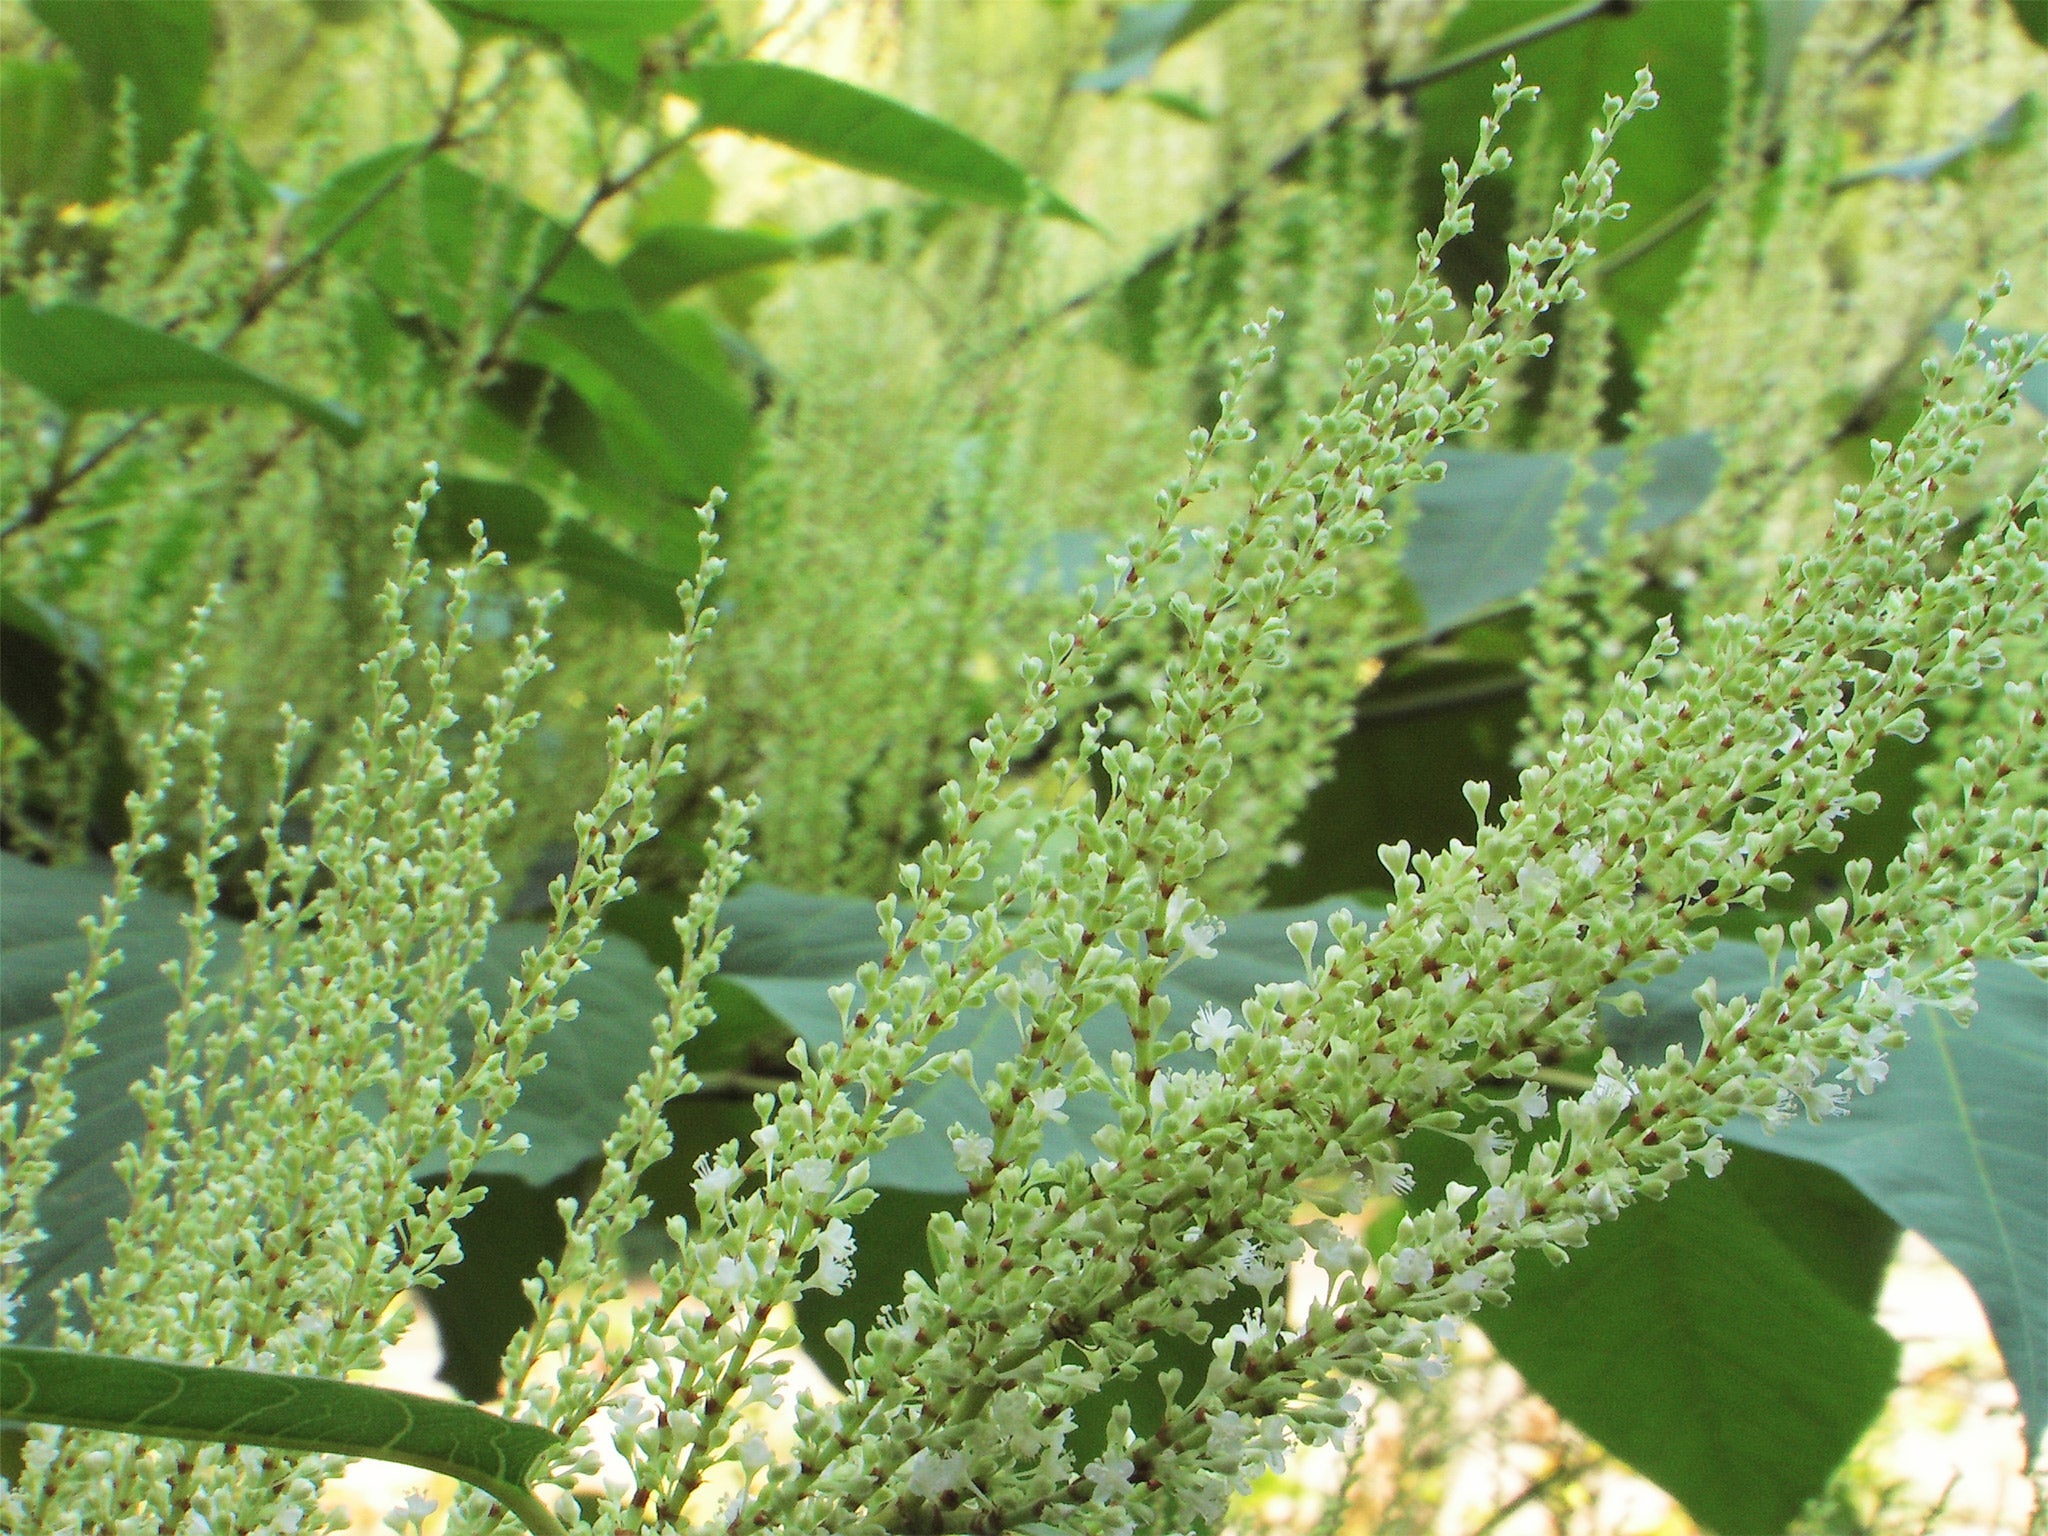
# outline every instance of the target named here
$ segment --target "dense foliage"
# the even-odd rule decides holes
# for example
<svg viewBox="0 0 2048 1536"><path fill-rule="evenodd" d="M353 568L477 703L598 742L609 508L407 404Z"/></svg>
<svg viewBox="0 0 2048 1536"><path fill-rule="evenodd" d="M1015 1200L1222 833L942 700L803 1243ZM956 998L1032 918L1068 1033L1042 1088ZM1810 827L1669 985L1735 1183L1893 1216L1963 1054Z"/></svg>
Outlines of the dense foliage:
<svg viewBox="0 0 2048 1536"><path fill-rule="evenodd" d="M53 1426L11 1434L3 1517L19 1530L301 1530L336 1452L409 1459L472 1483L454 1525L839 1532L1209 1529L1261 1467L1352 1429L1361 1383L1418 1404L1468 1316L1557 1410L1722 1532L1774 1531L1852 1504L1835 1475L1891 1389L1899 1351L1872 1312L1900 1228L1925 1233L1978 1289L2037 1447L2048 1406L2048 530L2047 167L2040 7L1937 3L941 3L901 9L671 0L38 0L0 10L1 939L6 1040L0 1413ZM398 1335L412 1294L439 1320L449 1382L502 1419L344 1385ZM775 1346L800 1342L842 1392L799 1392ZM1422 1477L1380 1503L1389 1527L1429 1504ZM1289 1266L1309 1258L1330 1284L1289 1309Z"/></svg>

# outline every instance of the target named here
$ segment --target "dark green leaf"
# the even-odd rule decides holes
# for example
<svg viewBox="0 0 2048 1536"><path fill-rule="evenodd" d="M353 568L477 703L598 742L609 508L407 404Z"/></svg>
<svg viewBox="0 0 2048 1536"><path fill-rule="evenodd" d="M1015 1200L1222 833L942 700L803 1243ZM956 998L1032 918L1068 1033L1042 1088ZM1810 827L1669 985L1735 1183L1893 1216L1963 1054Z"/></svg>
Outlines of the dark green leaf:
<svg viewBox="0 0 2048 1536"><path fill-rule="evenodd" d="M503 1394L503 1355L512 1338L533 1319L534 1310L522 1287L538 1271L542 1260L559 1260L566 1242L566 1227L556 1206L560 1198L588 1199L590 1181L580 1172L543 1186L509 1178L486 1180L485 1198L455 1223L455 1235L462 1249L461 1261L438 1274L436 1285L417 1294L434 1321L442 1352L437 1378L473 1402L489 1401Z"/></svg>
<svg viewBox="0 0 2048 1536"><path fill-rule="evenodd" d="M1076 77L1073 85L1076 90L1110 92L1149 73L1164 53L1210 24L1232 8L1237 0L1131 0L1118 9L1116 26L1105 47L1105 67Z"/></svg>
<svg viewBox="0 0 2048 1536"><path fill-rule="evenodd" d="M1897 1223L1920 1232L1969 1280L1984 1306L2029 1423L2028 1442L2037 1444L2048 1419L2048 1142L2041 1133L2041 1106L2048 1101L2048 984L2013 964L1986 961L1979 966L1976 1019L1967 1030L1932 1009L1920 1008L1906 1021L1913 1040L1891 1057L1888 1077L1873 1094L1853 1099L1847 1115L1817 1124L1795 1123L1773 1134L1749 1120L1730 1126L1727 1139L1835 1169ZM1698 1009L1691 992L1712 977L1723 999L1757 993L1770 979L1766 958L1754 944L1726 940L1642 987L1648 1008L1642 1019L1607 1018L1606 1029L1618 1048L1633 1059L1661 1058L1666 1044L1698 1045Z"/></svg>
<svg viewBox="0 0 2048 1536"><path fill-rule="evenodd" d="M2048 0L2009 0L2015 17L2021 27L2034 42L2048 48Z"/></svg>
<svg viewBox="0 0 2048 1536"><path fill-rule="evenodd" d="M625 309L561 313L536 319L521 332L517 350L521 357L546 368L571 385L597 416L605 445L616 463L654 477L670 492L696 501L716 485L732 483L744 456L751 425L750 411L720 383L705 376Z"/></svg>
<svg viewBox="0 0 2048 1536"><path fill-rule="evenodd" d="M617 264L619 276L641 305L654 306L691 287L736 273L793 259L807 248L804 241L764 230L725 229L703 224L673 224L648 230Z"/></svg>
<svg viewBox="0 0 2048 1536"><path fill-rule="evenodd" d="M1758 1535L1781 1530L1819 1492L1883 1406L1896 1377L1898 1346L1871 1317L1896 1235L1896 1227L1844 1181L1822 1169L1746 1148L1737 1152L1719 1179L1687 1177L1663 1201L1635 1206L1594 1232L1561 1268L1533 1254L1520 1258L1509 1304L1477 1319L1498 1350L1561 1414L1678 1499L1709 1529ZM1463 1146L1425 1133L1407 1138L1422 1201L1434 1202L1449 1177L1484 1185Z"/></svg>
<svg viewBox="0 0 2048 1536"><path fill-rule="evenodd" d="M695 67L671 80L671 89L698 104L704 126L727 128L779 142L804 153L947 198L1016 209L1041 201L1045 212L1083 223L1086 218L1064 200L1040 187L1017 165L962 131L891 99L813 71L757 60L734 60Z"/></svg>
<svg viewBox="0 0 2048 1536"><path fill-rule="evenodd" d="M97 1268L107 1258L106 1222L127 1210L127 1196L111 1171L113 1156L143 1128L128 1088L162 1060L162 1023L178 994L157 967L187 949L178 919L186 904L145 890L120 929L119 946L126 956L99 1001L104 1016L92 1035L99 1052L74 1069L69 1079L79 1117L60 1151L61 1170L37 1206L48 1240L31 1252L32 1280L22 1289L22 1337L47 1336L52 1317L48 1292L59 1280ZM505 1124L530 1142L526 1153L496 1152L478 1172L545 1185L565 1177L596 1155L617 1122L627 1088L645 1064L655 1018L666 1006L647 958L631 944L613 943L566 990L581 1006L575 1025L547 1038L547 1067L528 1080ZM0 1037L40 1033L48 1044L57 1021L50 997L85 955L77 923L111 889L104 865L45 869L0 853ZM502 1005L524 948L544 938L542 924L510 921L494 928L483 958L467 977L495 1005ZM223 923L213 977L230 974L239 953L237 928ZM421 1179L436 1177L446 1165L438 1153L413 1171ZM457 1021L455 1046L459 1057L469 1049L465 1023Z"/></svg>
<svg viewBox="0 0 2048 1536"><path fill-rule="evenodd" d="M420 161L420 145L403 143L342 168L314 194L300 214L301 237L311 245L346 227L336 240L336 251L358 263L381 294L397 308L428 314L445 329L458 329L477 292L479 260L491 263L491 279L484 286L497 319L526 275L569 240L569 252L538 295L544 304L567 309L630 308L633 299L614 271L558 223L512 192L437 154Z"/></svg>
<svg viewBox="0 0 2048 1536"><path fill-rule="evenodd" d="M213 14L208 0L33 0L32 13L64 41L82 68L87 98L102 115L112 114L122 78L132 84L139 164L146 169L160 163L177 141L198 126L213 56Z"/></svg>
<svg viewBox="0 0 2048 1536"><path fill-rule="evenodd" d="M0 370L33 386L66 412L204 405L281 405L347 445L360 441L364 429L360 418L342 405L316 399L219 354L85 303L65 301L37 310L19 292L0 301Z"/></svg>
<svg viewBox="0 0 2048 1536"><path fill-rule="evenodd" d="M563 1442L538 1425L513 1422L467 1405L348 1382L7 1345L0 1348L0 1417L149 1436L243 1444L399 1462L452 1476L488 1492L536 1531L558 1531L525 1484Z"/></svg>
<svg viewBox="0 0 2048 1536"><path fill-rule="evenodd" d="M1408 521L1400 562L1420 597L1429 634L1440 634L1489 610L1520 600L1542 580L1552 543L1551 529L1569 486L1573 463L1571 455L1450 450L1438 456L1447 464L1444 480L1413 490L1414 513ZM1699 506L1714 488L1721 462L1708 434L1698 433L1636 449L1620 446L1595 451L1590 458L1600 480L1587 495L1590 525L1583 536L1585 560L1596 557L1606 541L1595 530L1617 503L1617 482L1635 451L1646 452L1650 464L1635 528L1646 531L1667 526Z"/></svg>
<svg viewBox="0 0 2048 1536"><path fill-rule="evenodd" d="M644 41L668 35L703 12L702 0L434 0L435 6L462 36L476 42L507 35L534 40L565 55L576 83L602 105L616 108L624 105L639 75Z"/></svg>
<svg viewBox="0 0 2048 1536"><path fill-rule="evenodd" d="M577 583L571 599L591 598L612 606L621 601L639 610L653 625L673 627L681 614L676 589L687 577L640 560L581 521L557 517L540 494L517 483L447 475L421 529L421 550L437 559L466 559L471 545L469 523L481 520L492 547L503 552L512 563L545 562Z"/></svg>

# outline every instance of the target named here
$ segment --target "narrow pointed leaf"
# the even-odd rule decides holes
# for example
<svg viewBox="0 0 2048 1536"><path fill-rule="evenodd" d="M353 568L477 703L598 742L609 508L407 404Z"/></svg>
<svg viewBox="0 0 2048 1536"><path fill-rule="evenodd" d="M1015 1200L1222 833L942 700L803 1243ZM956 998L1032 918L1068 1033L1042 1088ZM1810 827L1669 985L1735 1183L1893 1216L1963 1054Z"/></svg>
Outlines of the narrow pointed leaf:
<svg viewBox="0 0 2048 1536"><path fill-rule="evenodd" d="M813 156L955 200L1021 210L1040 197L1046 212L1078 222L1087 221L1069 202L1041 189L1021 167L966 133L899 102L832 77L791 66L756 60L736 60L699 66L673 78L671 89L698 104L704 126L730 129L778 142Z"/></svg>
<svg viewBox="0 0 2048 1536"><path fill-rule="evenodd" d="M349 1382L8 1345L0 1348L0 1417L148 1436L252 1445L397 1462L449 1475L483 1490L516 1511L535 1531L559 1530L535 1501L526 1480L563 1442L538 1425L512 1422L468 1405Z"/></svg>
<svg viewBox="0 0 2048 1536"><path fill-rule="evenodd" d="M0 301L0 370L32 386L65 411L75 413L112 409L220 405L280 405L347 445L360 441L364 430L360 416L343 406L313 397L217 353L85 303L63 301L38 309L19 293Z"/></svg>

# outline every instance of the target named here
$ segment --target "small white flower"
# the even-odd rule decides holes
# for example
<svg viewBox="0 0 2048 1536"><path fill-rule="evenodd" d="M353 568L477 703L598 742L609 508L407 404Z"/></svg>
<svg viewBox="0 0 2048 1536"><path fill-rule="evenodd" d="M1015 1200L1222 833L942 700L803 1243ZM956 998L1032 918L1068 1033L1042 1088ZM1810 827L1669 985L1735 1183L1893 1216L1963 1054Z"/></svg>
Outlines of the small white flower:
<svg viewBox="0 0 2048 1536"><path fill-rule="evenodd" d="M1242 1027L1234 1021L1230 1009L1211 1002L1205 1002L1198 1010L1193 1023L1192 1032L1196 1048L1213 1054L1220 1053L1224 1046L1243 1033Z"/></svg>
<svg viewBox="0 0 2048 1536"><path fill-rule="evenodd" d="M1729 1149L1719 1137L1712 1137L1695 1151L1689 1154L1689 1160L1700 1165L1708 1178L1717 1178L1725 1168L1731 1157Z"/></svg>
<svg viewBox="0 0 2048 1536"><path fill-rule="evenodd" d="M1605 867L1604 857L1599 849L1590 843L1582 841L1572 844L1569 854L1575 868L1583 878L1590 880L1599 874Z"/></svg>
<svg viewBox="0 0 2048 1536"><path fill-rule="evenodd" d="M1084 1467L1084 1475L1094 1486L1093 1502L1102 1505L1111 1505L1130 1491L1134 1464L1128 1457L1106 1450L1103 1455Z"/></svg>
<svg viewBox="0 0 2048 1536"><path fill-rule="evenodd" d="M800 1190L809 1195L824 1194L833 1184L833 1164L829 1159L816 1157L798 1159L789 1170Z"/></svg>
<svg viewBox="0 0 2048 1536"><path fill-rule="evenodd" d="M1562 887L1559 877L1545 866L1530 861L1524 863L1517 872L1517 888L1522 897L1534 907L1549 908L1559 899Z"/></svg>
<svg viewBox="0 0 2048 1536"><path fill-rule="evenodd" d="M956 1167L962 1175L971 1178L986 1170L991 1164L994 1142L989 1136L962 1130L951 1137L950 1141Z"/></svg>
<svg viewBox="0 0 2048 1536"><path fill-rule="evenodd" d="M1505 929L1508 925L1508 920L1490 896L1482 893L1473 903L1470 915L1471 928L1478 932L1485 933Z"/></svg>
<svg viewBox="0 0 2048 1536"><path fill-rule="evenodd" d="M1044 1119L1053 1123L1067 1123L1068 1116L1060 1110L1067 1097L1066 1089L1055 1085L1050 1085L1031 1092L1030 1099L1035 1111Z"/></svg>
<svg viewBox="0 0 2048 1536"><path fill-rule="evenodd" d="M1525 1080L1521 1085L1516 1096L1507 1106L1516 1117L1519 1126L1523 1131L1531 1130L1534 1121L1543 1117L1548 1111L1548 1097L1544 1086L1534 1080Z"/></svg>
<svg viewBox="0 0 2048 1536"><path fill-rule="evenodd" d="M741 1180L741 1172L737 1165L723 1162L714 1163L708 1154L700 1158L695 1165L698 1177L692 1184L700 1210L719 1204Z"/></svg>
<svg viewBox="0 0 2048 1536"><path fill-rule="evenodd" d="M1434 1273L1435 1263L1428 1251L1411 1246L1400 1249L1386 1266L1386 1276L1392 1284L1411 1288L1425 1283Z"/></svg>
<svg viewBox="0 0 2048 1536"><path fill-rule="evenodd" d="M815 1282L820 1289L831 1295L840 1295L853 1273L851 1262L855 1249L855 1238L850 1225L842 1219L833 1217L817 1240L818 1266Z"/></svg>
<svg viewBox="0 0 2048 1536"><path fill-rule="evenodd" d="M393 1529L403 1531L407 1525L420 1526L439 1510L439 1501L418 1491L413 1491L388 1510L385 1516L385 1523Z"/></svg>

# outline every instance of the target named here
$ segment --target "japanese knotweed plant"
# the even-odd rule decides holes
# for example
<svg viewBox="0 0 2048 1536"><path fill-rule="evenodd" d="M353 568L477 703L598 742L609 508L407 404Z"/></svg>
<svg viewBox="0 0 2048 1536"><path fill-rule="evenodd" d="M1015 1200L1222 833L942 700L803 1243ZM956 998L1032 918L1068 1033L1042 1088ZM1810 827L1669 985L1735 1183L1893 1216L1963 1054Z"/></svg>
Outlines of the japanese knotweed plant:
<svg viewBox="0 0 2048 1536"><path fill-rule="evenodd" d="M565 1206L567 1248L529 1287L537 1316L507 1351L505 1414L568 1437L553 1476L593 1531L833 1532L1189 1530L1289 1445L1339 1433L1353 1381L1439 1372L1462 1320L1507 1296L1518 1254L1567 1259L1594 1225L1725 1158L1715 1128L1736 1115L1828 1114L1878 1077L1916 999L1965 1010L1974 959L2044 960L2048 815L2038 802L2048 711L2038 667L2000 679L2002 656L2037 658L2048 597L2048 467L1958 533L1943 497L2042 349L1968 328L1952 363L1931 368L1921 416L1754 608L1660 629L1620 672L1560 705L1551 741L1496 812L1488 785L1467 786L1479 831L1433 856L1383 848L1394 894L1384 917L1294 926L1303 974L1178 1028L1162 984L1219 933L1196 884L1225 848L1211 811L1303 604L1329 594L1347 552L1380 536L1389 497L1431 475L1435 447L1488 421L1505 368L1543 348L1538 317L1570 299L1614 202L1613 134L1655 98L1646 75L1607 118L1549 220L1463 313L1437 270L1480 178L1506 168L1499 118L1530 94L1511 73L1404 286L1374 296L1375 346L1341 368L1334 397L1241 475L1236 513L1182 527L1254 436L1245 405L1273 360L1271 319L1257 324L1156 513L1021 673L1022 699L973 739L970 771L938 793L936 834L878 908L884 953L839 990L840 1041L790 1050L791 1080L756 1100L760 1127L697 1165L696 1206L617 1329L599 1315L628 1296L621 1241L647 1208L636 1182L671 1146L660 1106L694 1086L685 1057L723 941L717 906L741 873L748 805L725 804L685 918L668 1011L587 1200ZM330 1376L371 1363L399 1325L392 1302L451 1262L463 1188L555 1030L575 1027L559 988L590 954L699 707L687 681L718 574L706 512L704 561L659 672L662 702L613 722L605 793L579 822L580 856L504 1011L462 985L493 918L490 823L508 812L496 775L542 657L538 614L462 760L451 753L453 665L468 640L470 571L450 573L443 638L415 634L423 567L408 557L384 602L368 712L295 843L284 790L266 827L257 919L228 978L209 975L211 868L224 854L212 699L197 664L171 669L140 774L113 902L87 926L92 958L62 995L63 1038L11 1061L5 1259L15 1277L69 1112L64 1070L84 1054L137 866L172 815L197 824L190 940L165 1070L140 1088L150 1128L122 1165L134 1195L109 1268L65 1297L66 1346ZM1603 1056L1592 1087L1560 1102L1492 1086L1591 1043L1596 999L1675 966L1731 906L1762 903L1796 849L1833 846L1879 741L1925 731L1927 706L1978 691L1996 697L1887 871L1852 864L1847 895L1764 939L1775 974L1755 998L1701 996L1699 1045L1638 1069ZM101 1434L35 1430L0 1511L22 1531L303 1530L320 1465L247 1448L177 1450ZM843 1323L826 1335L849 1370L844 1394L796 1400L791 1454L767 1449L754 1410L790 1395L788 1302L847 1286L873 1158L919 1125L905 1094L956 1071L978 1087L990 1132L950 1128L966 1204L930 1223L931 1264L863 1337ZM1331 1218L1412 1183L1400 1138L1420 1131L1462 1136L1484 1178L1410 1214L1377 1254ZM1177 1335L1209 1346L1206 1372L1162 1375L1166 1412L1143 1436L1119 1408L1099 1453L1072 1454L1077 1411ZM1124 631L1163 618L1180 636L1127 729L1090 705ZM1090 1093L1115 1107L1090 1156L1042 1157L1046 1129ZM974 1008L1008 1015L1018 1048L999 1062L933 1044ZM1305 1253L1333 1277L1327 1296L1290 1321L1279 1287ZM1097 1057L1080 1028L1108 1008L1128 1023L1128 1048ZM1020 785L1017 771L1050 743L1064 794ZM1219 1333L1200 1314L1244 1284L1262 1299ZM451 1529L489 1530L503 1514L483 1499L457 1506ZM423 1196L409 1175L438 1151L451 1178ZM1298 1222L1305 1188L1320 1191L1327 1218ZM298 732L288 720L277 761L283 786Z"/></svg>

